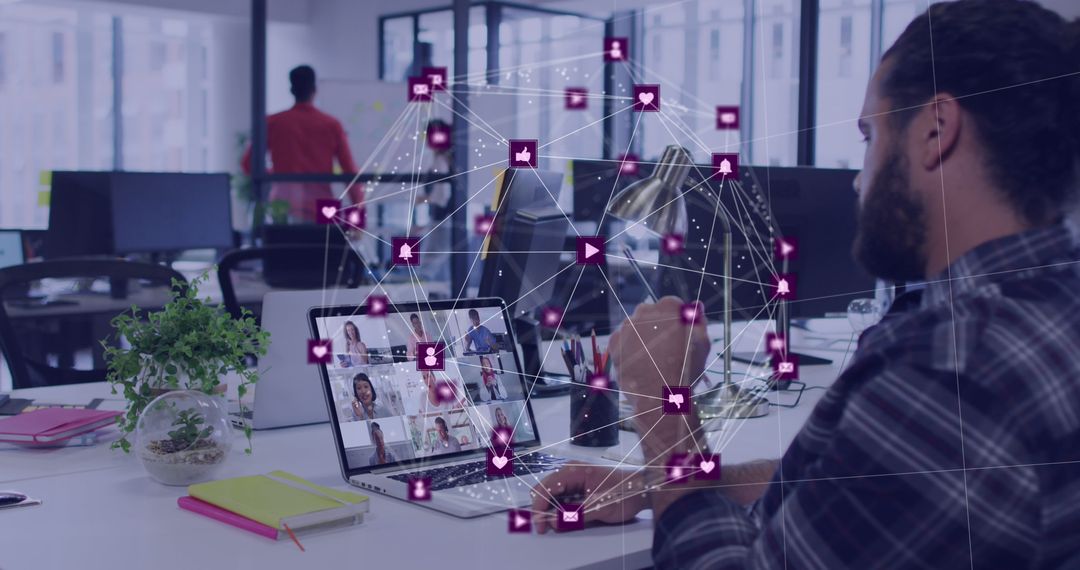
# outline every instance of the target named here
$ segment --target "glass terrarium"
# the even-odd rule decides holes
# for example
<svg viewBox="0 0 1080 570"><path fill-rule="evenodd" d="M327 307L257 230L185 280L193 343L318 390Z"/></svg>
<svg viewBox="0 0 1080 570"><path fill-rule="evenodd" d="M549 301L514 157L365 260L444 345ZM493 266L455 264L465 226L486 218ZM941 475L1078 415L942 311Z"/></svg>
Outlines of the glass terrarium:
<svg viewBox="0 0 1080 570"><path fill-rule="evenodd" d="M139 418L136 431L136 451L146 470L155 480L168 485L186 485L210 479L226 460L231 447L233 434L224 396L209 395L196 391L172 391L159 396L148 405Z"/></svg>

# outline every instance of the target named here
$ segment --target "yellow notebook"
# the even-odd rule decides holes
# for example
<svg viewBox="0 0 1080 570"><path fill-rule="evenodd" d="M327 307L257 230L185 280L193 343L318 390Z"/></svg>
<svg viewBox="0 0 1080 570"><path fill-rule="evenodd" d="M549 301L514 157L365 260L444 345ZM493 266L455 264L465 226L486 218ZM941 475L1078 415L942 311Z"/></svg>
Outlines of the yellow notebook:
<svg viewBox="0 0 1080 570"><path fill-rule="evenodd" d="M284 530L284 524L294 531L316 526L359 524L368 510L369 500L367 496L356 493L336 490L314 484L289 473L279 470L263 475L239 477L191 485L188 490L191 496L266 525Z"/></svg>

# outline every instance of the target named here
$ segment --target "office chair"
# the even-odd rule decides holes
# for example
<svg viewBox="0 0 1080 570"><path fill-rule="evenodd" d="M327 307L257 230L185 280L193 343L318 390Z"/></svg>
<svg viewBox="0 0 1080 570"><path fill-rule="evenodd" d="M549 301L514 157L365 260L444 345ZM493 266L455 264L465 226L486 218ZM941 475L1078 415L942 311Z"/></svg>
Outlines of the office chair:
<svg viewBox="0 0 1080 570"><path fill-rule="evenodd" d="M106 374L100 341L112 332L108 321L134 304L151 311L162 306L187 287L187 281L183 275L169 267L115 258L68 258L24 264L0 269L0 351L7 360L15 389L23 388L104 381ZM110 294L84 293L77 302L60 296L58 301L46 301L10 294L15 288L46 279L77 281L107 278L110 284ZM74 353L87 348L93 356L93 364L90 370L74 368ZM85 342L74 342L74 336L85 338ZM178 289L173 287L173 279L180 284Z"/></svg>
<svg viewBox="0 0 1080 570"><path fill-rule="evenodd" d="M223 255L218 263L218 277L226 310L237 320L241 315L241 305L233 279L233 273L242 270L257 272L257 267L240 267L247 262L261 262L261 277L266 286L276 289L313 289L343 287L352 288L368 283L370 273L364 259L349 246L337 244L281 244L234 250Z"/></svg>

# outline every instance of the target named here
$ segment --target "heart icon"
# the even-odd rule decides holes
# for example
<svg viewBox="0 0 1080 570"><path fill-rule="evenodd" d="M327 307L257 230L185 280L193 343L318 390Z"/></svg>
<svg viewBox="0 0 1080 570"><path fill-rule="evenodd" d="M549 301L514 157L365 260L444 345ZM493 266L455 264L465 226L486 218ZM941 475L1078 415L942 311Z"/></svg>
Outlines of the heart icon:
<svg viewBox="0 0 1080 570"><path fill-rule="evenodd" d="M312 352L315 356L320 358L324 357L327 353L328 349L325 345L319 345L312 348Z"/></svg>
<svg viewBox="0 0 1080 570"><path fill-rule="evenodd" d="M716 466L715 462L711 460L706 461L701 461L699 465L703 472L707 474L711 472Z"/></svg>
<svg viewBox="0 0 1080 570"><path fill-rule="evenodd" d="M337 208L329 206L325 206L321 208L321 212L326 219L331 219L335 216L337 212Z"/></svg>
<svg viewBox="0 0 1080 570"><path fill-rule="evenodd" d="M501 470L505 467L509 460L506 456L492 456L492 462L495 466L497 468Z"/></svg>
<svg viewBox="0 0 1080 570"><path fill-rule="evenodd" d="M643 92L638 94L638 99L643 105L648 106L652 103L655 97L652 92Z"/></svg>

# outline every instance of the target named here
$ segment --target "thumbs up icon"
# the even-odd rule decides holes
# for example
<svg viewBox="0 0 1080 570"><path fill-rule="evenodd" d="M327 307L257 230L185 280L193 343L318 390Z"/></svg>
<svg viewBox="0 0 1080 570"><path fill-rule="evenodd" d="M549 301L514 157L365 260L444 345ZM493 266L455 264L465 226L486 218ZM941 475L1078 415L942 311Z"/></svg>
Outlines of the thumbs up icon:
<svg viewBox="0 0 1080 570"><path fill-rule="evenodd" d="M510 140L510 163L511 167L524 168L536 168L536 156L538 142L535 140Z"/></svg>

